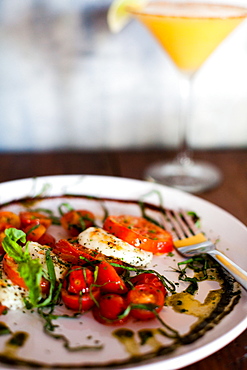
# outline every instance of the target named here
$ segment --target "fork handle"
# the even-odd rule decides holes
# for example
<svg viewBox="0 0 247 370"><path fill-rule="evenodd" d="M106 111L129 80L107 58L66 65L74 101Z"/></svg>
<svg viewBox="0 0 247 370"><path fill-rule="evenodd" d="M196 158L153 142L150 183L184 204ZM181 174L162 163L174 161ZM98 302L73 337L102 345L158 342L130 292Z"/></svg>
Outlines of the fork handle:
<svg viewBox="0 0 247 370"><path fill-rule="evenodd" d="M247 290L247 272L245 271L239 266L227 257L222 253L217 250L213 250L206 252L210 255L228 271L242 287L246 290Z"/></svg>

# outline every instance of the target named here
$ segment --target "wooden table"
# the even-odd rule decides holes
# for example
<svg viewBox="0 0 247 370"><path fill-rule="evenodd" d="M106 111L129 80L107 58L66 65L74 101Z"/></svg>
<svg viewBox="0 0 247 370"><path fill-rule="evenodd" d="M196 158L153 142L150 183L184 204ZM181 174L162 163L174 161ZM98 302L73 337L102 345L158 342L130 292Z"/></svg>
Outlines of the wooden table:
<svg viewBox="0 0 247 370"><path fill-rule="evenodd" d="M0 163L0 182L21 178L37 176L64 174L88 174L107 175L142 179L144 168L156 160L169 159L174 156L174 152L170 151L151 150L139 151L127 150L129 151L119 150L115 151L86 152L70 151L35 153L2 153ZM195 158L210 161L220 168L224 177L222 184L216 189L197 195L223 208L238 218L242 222L247 225L247 149L240 150L201 151L194 153ZM247 369L247 330L244 333L224 348L205 359L197 363L187 367L183 370L194 370L198 369L203 370L242 370Z"/></svg>

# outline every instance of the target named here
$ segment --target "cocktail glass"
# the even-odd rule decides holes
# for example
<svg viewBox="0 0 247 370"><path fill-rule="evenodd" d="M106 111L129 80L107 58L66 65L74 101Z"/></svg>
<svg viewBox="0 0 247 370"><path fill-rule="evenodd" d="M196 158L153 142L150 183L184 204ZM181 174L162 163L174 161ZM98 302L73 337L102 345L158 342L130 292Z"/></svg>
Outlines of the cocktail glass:
<svg viewBox="0 0 247 370"><path fill-rule="evenodd" d="M206 3L191 0L185 1L168 0L164 1L158 0L154 1L149 1L145 6L138 8L128 6L127 10L149 30L171 58L178 70L180 75L180 86L181 102L180 123L179 127L181 142L181 148L176 158L171 162L160 162L152 165L145 171L145 178L151 180L186 191L197 193L216 186L220 183L222 176L218 168L206 162L196 161L193 158L191 149L189 147L187 137L192 104L191 97L192 82L196 73L205 61L217 47L247 16L247 8L234 5L234 0L231 5L216 1Z"/></svg>

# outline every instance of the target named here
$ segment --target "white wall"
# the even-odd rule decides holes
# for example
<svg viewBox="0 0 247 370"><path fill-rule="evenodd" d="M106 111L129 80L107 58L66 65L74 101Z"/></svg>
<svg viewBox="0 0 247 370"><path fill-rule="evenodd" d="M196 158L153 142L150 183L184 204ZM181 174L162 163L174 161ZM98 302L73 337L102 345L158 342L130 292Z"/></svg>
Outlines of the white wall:
<svg viewBox="0 0 247 370"><path fill-rule="evenodd" d="M0 0L0 150L37 150L71 148L98 148L156 146L176 146L178 142L178 130L177 126L179 97L177 73L171 62L145 29L134 21L119 34L114 35L109 32L106 22L106 12L111 0ZM247 146L247 22L230 36L204 65L196 77L194 88L194 109L191 123L190 142L195 147L240 147Z"/></svg>

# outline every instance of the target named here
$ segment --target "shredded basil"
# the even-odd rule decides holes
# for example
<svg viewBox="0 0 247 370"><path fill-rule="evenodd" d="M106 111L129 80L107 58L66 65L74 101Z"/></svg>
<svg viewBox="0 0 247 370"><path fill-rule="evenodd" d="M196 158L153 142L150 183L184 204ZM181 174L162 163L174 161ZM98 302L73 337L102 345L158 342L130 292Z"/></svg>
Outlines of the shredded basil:
<svg viewBox="0 0 247 370"><path fill-rule="evenodd" d="M66 213L75 209L68 203L62 203L58 208L59 214L62 216ZM66 210L64 213L63 208L64 206Z"/></svg>
<svg viewBox="0 0 247 370"><path fill-rule="evenodd" d="M185 291L192 295L198 290L198 282L208 279L208 273L207 271L209 267L208 262L208 260L205 255L199 255L201 256L196 256L186 260L178 263L178 268L179 269L175 270L179 275L179 280L189 282L190 284L186 290ZM190 278L192 277L187 276L187 269L190 269L198 273L200 272L201 277L196 277ZM185 266L182 268L180 267Z"/></svg>

